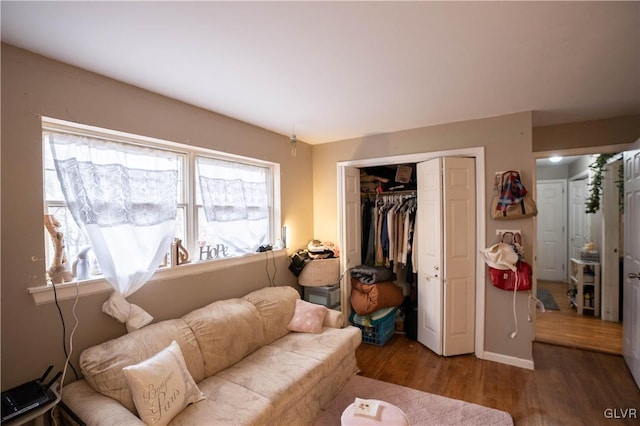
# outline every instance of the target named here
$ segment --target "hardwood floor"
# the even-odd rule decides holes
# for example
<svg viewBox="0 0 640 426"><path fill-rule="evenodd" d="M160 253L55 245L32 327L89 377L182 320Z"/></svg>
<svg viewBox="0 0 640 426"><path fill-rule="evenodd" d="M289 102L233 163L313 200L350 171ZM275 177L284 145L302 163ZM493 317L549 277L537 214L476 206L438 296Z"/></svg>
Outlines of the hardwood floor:
<svg viewBox="0 0 640 426"><path fill-rule="evenodd" d="M622 323L603 321L598 317L586 315L580 315L570 306L567 296L567 283L544 281L539 280L537 284L539 288L549 289L561 311L547 310L543 313L538 310L536 314L536 341L557 344L576 348L600 351L613 354L622 354Z"/></svg>
<svg viewBox="0 0 640 426"><path fill-rule="evenodd" d="M534 371L478 359L473 354L453 357L439 357L419 343L396 333L384 346L380 347L362 343L355 353L362 376L368 377L448 397L462 400L506 411L511 414L516 425L557 425L640 424L640 392L621 356L542 343L533 343ZM636 413L634 418L622 419L622 413Z"/></svg>

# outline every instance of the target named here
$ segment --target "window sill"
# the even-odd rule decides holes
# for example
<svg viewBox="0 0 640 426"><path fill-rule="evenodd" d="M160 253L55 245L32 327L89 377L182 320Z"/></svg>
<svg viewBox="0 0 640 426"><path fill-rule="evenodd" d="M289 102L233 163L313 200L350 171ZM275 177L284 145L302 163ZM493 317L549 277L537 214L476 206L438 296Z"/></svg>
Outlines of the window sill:
<svg viewBox="0 0 640 426"><path fill-rule="evenodd" d="M52 285L27 288L27 292L32 296L35 305L39 305L65 300L73 299L77 296L82 297L112 291L112 287L103 279L94 279L78 282L71 282L55 285L55 293ZM178 277L183 277L196 274L215 271L246 264L264 261L266 255L262 253L250 253L243 256L235 257L227 259L220 259L209 261L198 261L176 267L159 270L151 277L150 281L163 280ZM287 256L286 249L272 250L274 257L280 257Z"/></svg>

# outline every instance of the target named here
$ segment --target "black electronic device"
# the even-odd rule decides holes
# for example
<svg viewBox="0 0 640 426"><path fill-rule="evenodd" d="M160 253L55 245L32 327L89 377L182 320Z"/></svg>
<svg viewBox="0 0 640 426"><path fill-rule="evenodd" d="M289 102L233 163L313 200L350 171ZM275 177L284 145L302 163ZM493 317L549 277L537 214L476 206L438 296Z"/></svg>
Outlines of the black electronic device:
<svg viewBox="0 0 640 426"><path fill-rule="evenodd" d="M272 245L268 244L264 244L266 245L262 245L258 248L257 252L262 252L271 251L272 249Z"/></svg>
<svg viewBox="0 0 640 426"><path fill-rule="evenodd" d="M27 382L1 393L1 422L3 424L53 402L57 400L57 396L52 389L53 385L63 373L59 371L49 382L45 384L46 377L54 366L50 365L41 378Z"/></svg>

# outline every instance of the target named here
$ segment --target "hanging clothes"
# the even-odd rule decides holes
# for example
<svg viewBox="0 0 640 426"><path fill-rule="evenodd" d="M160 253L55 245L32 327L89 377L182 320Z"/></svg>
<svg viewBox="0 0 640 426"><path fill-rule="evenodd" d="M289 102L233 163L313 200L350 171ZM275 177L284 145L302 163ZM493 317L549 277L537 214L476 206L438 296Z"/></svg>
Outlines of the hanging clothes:
<svg viewBox="0 0 640 426"><path fill-rule="evenodd" d="M363 241L367 240L366 247L363 243L362 264L370 266L384 266L397 271L398 265L404 266L413 264L412 260L415 235L415 222L417 205L415 193L406 194L377 194L375 203L365 202L363 207L362 216L367 218L367 227L363 226ZM414 272L412 267L409 272Z"/></svg>
<svg viewBox="0 0 640 426"><path fill-rule="evenodd" d="M371 224L373 217L371 208L373 207L373 202L365 193L365 197L361 204L361 212L362 234L361 253L363 258L362 261L366 257L369 251L369 246L373 244L371 229Z"/></svg>

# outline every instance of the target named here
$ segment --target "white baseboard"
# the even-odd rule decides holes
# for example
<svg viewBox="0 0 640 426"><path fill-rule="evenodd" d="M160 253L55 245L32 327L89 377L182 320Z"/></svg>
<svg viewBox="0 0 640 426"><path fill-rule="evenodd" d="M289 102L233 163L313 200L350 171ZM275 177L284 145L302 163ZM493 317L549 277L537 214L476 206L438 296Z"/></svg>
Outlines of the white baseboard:
<svg viewBox="0 0 640 426"><path fill-rule="evenodd" d="M529 360L505 355L496 353L489 352L485 351L483 354L483 359L513 366L530 370L534 370L534 364L533 360Z"/></svg>

